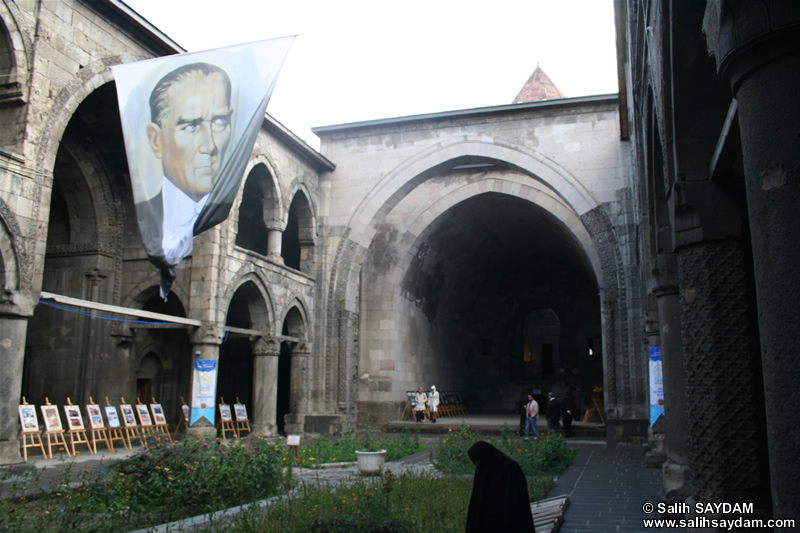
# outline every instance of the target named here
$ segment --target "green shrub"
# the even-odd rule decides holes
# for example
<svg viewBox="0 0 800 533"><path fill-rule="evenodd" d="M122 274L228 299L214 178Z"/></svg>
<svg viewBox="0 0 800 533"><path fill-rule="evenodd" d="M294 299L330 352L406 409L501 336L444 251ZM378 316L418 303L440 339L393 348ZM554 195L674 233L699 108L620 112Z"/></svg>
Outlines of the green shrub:
<svg viewBox="0 0 800 533"><path fill-rule="evenodd" d="M228 443L202 442L191 439L179 444L154 443L146 450L125 460L114 462L104 469L93 473L84 470L77 488L68 488L72 466L65 467L62 481L53 493L31 500L0 503L0 531L124 531L176 520L265 498L277 494L285 480L281 470L282 449L262 437Z"/></svg>
<svg viewBox="0 0 800 533"><path fill-rule="evenodd" d="M385 461L392 461L417 452L423 449L419 444L419 432L412 433L405 429L399 434L377 433L368 428L358 433L339 436L321 436L309 446L300 449L300 466L311 467L324 463L349 462L357 461L355 451L368 449L377 450L387 449ZM288 457L286 461L291 462L292 457Z"/></svg>
<svg viewBox="0 0 800 533"><path fill-rule="evenodd" d="M571 463L578 451L568 449L566 440L556 435L549 435L540 440L519 438L506 426L499 437L483 436L472 431L468 425L462 425L459 429L450 429L447 436L431 454L431 461L438 470L444 473L461 475L474 473L475 468L467 453L470 447L479 440L488 441L501 451L519 463L528 480L530 501L534 501L544 498L552 487L552 477L561 474Z"/></svg>
<svg viewBox="0 0 800 533"><path fill-rule="evenodd" d="M471 481L456 476L438 477L427 474L406 474L396 477L387 471L383 476L372 478L354 478L347 482L332 486L304 485L287 497L266 508L238 514L233 521L206 529L209 531L224 531L232 533L259 531L266 533L282 532L289 533L313 532L324 533L344 532L375 533L409 533L419 531L463 531L472 486Z"/></svg>

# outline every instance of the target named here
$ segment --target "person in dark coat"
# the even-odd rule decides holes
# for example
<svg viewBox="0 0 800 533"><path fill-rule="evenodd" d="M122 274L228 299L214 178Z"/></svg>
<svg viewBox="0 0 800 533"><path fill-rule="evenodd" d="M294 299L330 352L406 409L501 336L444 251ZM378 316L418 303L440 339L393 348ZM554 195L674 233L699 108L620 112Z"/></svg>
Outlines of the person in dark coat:
<svg viewBox="0 0 800 533"><path fill-rule="evenodd" d="M571 429L573 418L576 412L575 402L571 393L568 392L564 399L561 400L561 405L564 430L564 437L571 437Z"/></svg>
<svg viewBox="0 0 800 533"><path fill-rule="evenodd" d="M546 411L546 417L548 425L548 431L557 433L559 429L561 416L561 404L551 391L548 395L548 401Z"/></svg>
<svg viewBox="0 0 800 533"><path fill-rule="evenodd" d="M526 479L519 464L490 444L484 441L478 441L467 452L476 467L471 498L468 510L466 528L466 533L536 533L531 512Z"/></svg>

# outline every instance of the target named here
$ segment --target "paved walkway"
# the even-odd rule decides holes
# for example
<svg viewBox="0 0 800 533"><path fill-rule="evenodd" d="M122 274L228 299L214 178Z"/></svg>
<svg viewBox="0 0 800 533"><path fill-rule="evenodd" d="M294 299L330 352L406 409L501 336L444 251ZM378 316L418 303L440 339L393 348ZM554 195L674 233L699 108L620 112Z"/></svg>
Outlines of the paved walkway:
<svg viewBox="0 0 800 533"><path fill-rule="evenodd" d="M604 443L571 443L570 447L580 451L573 463L558 480L548 497L552 497L567 494L571 499L559 532L566 533L646 532L641 519L656 517L643 513L642 506L648 502L655 504L663 497L661 469L646 469L641 446L621 445L609 449ZM683 532L683 529L664 529L656 530L662 532Z"/></svg>

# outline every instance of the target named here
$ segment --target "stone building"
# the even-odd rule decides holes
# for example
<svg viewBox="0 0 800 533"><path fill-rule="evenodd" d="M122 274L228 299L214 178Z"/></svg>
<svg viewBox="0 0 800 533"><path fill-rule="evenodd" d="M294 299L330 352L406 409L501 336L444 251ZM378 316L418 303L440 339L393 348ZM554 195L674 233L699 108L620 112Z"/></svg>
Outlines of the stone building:
<svg viewBox="0 0 800 533"><path fill-rule="evenodd" d="M790 1L616 2L620 94L566 99L538 67L513 104L316 128L321 150L312 149L267 114L229 219L195 239L194 254L182 263L167 303L158 298L158 274L146 258L137 227L110 65L182 52L179 46L118 0L3 0L0 6L0 253L3 290L0 314L0 461L18 460L17 407L23 395L29 403L158 398L173 424L190 393L193 358L218 359L218 396L246 403L257 432L339 432L346 423L386 422L401 416L406 390L422 385L461 392L471 412L511 412L523 391L603 388L609 440L646 435L648 406L647 347L664 350L666 487L669 495L721 501L753 501L771 487L772 500L757 503L780 517L798 516L794 452L798 289L792 221L797 217L797 107L789 100L797 86L797 9Z"/></svg>
<svg viewBox="0 0 800 533"><path fill-rule="evenodd" d="M798 425L796 410L800 365L798 356L800 284L797 256L798 206L800 202L800 109L795 96L800 88L800 3L775 0L686 2L655 0L640 2L616 1L621 101L625 101L635 156L634 200L642 279L646 287L647 343L663 347L666 457L664 477L667 496L692 496L701 501L751 502L776 518L796 518L800 513L800 492L796 448Z"/></svg>
<svg viewBox="0 0 800 533"><path fill-rule="evenodd" d="M179 266L177 280L167 303L157 297L157 272L147 261L137 228L110 66L183 51L119 0L19 1L2 2L2 128L0 207L4 295L0 310L2 330L2 457L16 457L17 405L22 396L31 404L54 403L158 398L174 424L181 400L189 400L193 358L219 359L218 396L247 403L257 432L337 432L344 423L385 422L401 415L407 389L422 385L460 391L472 412L510 412L522 392L602 387L613 435L644 434L647 410L644 303L639 275L630 147L621 130L617 95L565 99L539 67L511 105L319 128L321 151L313 150L267 114L229 219L196 239L193 255Z"/></svg>

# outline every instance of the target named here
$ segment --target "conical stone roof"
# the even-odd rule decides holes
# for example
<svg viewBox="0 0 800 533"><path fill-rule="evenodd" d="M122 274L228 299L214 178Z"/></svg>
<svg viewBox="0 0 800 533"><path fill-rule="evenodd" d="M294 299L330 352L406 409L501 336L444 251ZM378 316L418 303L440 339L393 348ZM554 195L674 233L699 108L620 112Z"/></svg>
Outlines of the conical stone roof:
<svg viewBox="0 0 800 533"><path fill-rule="evenodd" d="M536 101L558 98L564 98L565 96L555 85L549 77L544 72L538 65L513 101L513 103L518 103Z"/></svg>

